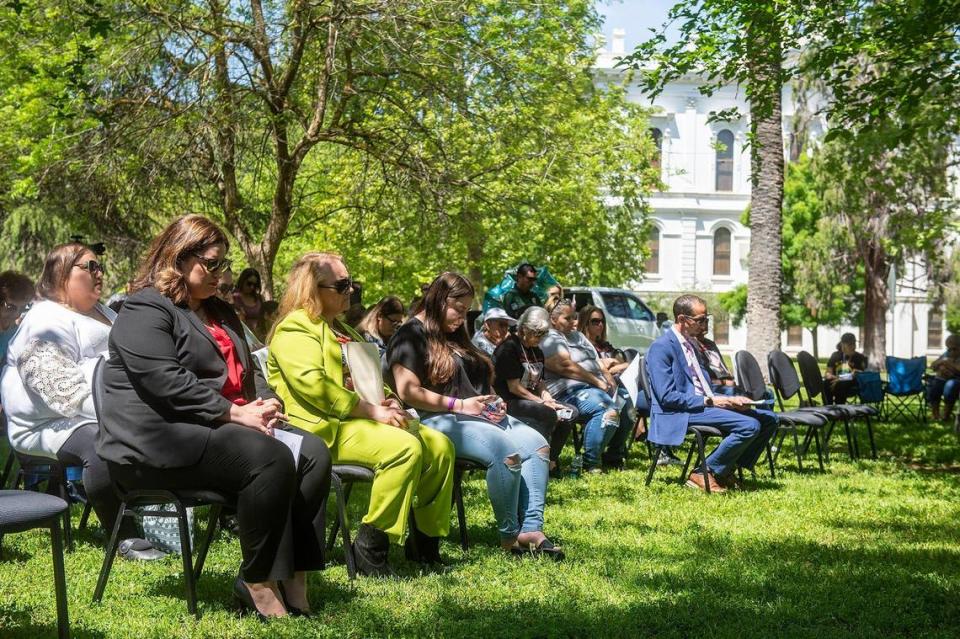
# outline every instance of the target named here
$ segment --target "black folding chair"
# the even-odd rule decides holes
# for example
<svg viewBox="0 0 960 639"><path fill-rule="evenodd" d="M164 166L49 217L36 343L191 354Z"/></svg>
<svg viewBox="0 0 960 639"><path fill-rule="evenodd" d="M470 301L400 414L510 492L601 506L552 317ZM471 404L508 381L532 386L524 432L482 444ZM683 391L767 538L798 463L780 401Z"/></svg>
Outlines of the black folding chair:
<svg viewBox="0 0 960 639"><path fill-rule="evenodd" d="M356 564L350 534L350 528L347 513L347 506L354 483L372 483L374 479L374 472L370 469L359 465L341 464L333 464L331 471L331 483L336 497L337 516L328 538L327 545L327 550L333 549L338 531L342 531L344 557L349 579L353 581L356 577Z"/></svg>
<svg viewBox="0 0 960 639"><path fill-rule="evenodd" d="M174 509L152 510L150 516L178 519L185 590L188 611L199 619L196 594L196 582L200 577L210 545L215 534L222 507L236 508L236 501L219 492L207 490L171 490L156 488L128 490L114 481L113 488L121 503L115 523L105 550L105 556L93 597L93 602L101 602L119 545L119 535L123 517L135 515L134 507L151 506L172 506ZM206 534L198 550L197 560L193 563L187 508L210 506ZM98 416L102 414L103 396L102 380L104 361L100 360L94 370L92 389L95 410Z"/></svg>
<svg viewBox="0 0 960 639"><path fill-rule="evenodd" d="M679 484L684 485L693 457L696 453L694 467L699 469L703 479L706 493L711 494L709 475L706 462L707 455L706 450L707 441L714 437L722 439L725 435L717 429L708 426L690 425L687 429L686 437L693 439L680 475ZM663 446L652 444L651 461L644 485L649 486L656 470L659 454ZM645 357L640 362L640 379L642 387L648 398L653 398L649 376L646 366ZM737 468L742 481L742 469Z"/></svg>
<svg viewBox="0 0 960 639"><path fill-rule="evenodd" d="M51 531L51 540L57 615L58 635L59 639L67 639L70 637L63 551L63 538L61 532L61 523L63 512L69 508L66 501L56 496L17 490L0 490L0 541L4 534L21 532L42 527L49 527Z"/></svg>
<svg viewBox="0 0 960 639"><path fill-rule="evenodd" d="M796 369L791 358L781 351L777 350L768 353L768 370L777 400L782 408L784 402L796 396L800 405L796 410L803 412L809 412L823 417L828 420L822 444L823 448L823 459L829 462L829 448L827 444L827 434L833 427L836 422L842 422L848 437L848 448L851 459L856 458L850 436L851 430L846 412L829 407L811 406L809 401L804 398L803 387ZM810 443L810 439L805 439L802 450L806 451Z"/></svg>
<svg viewBox="0 0 960 639"><path fill-rule="evenodd" d="M46 481L47 494L56 495L69 504L74 501L71 496L66 477L66 468L55 459L21 453L11 449L10 456L16 459L18 466L12 487L15 490L21 488L33 490ZM63 514L63 532L66 543L66 552L72 552L74 548L72 529L71 511L69 507ZM78 530L85 528L91 508L89 501L83 495L78 495L78 501L84 504ZM27 484L29 479L34 480L29 487Z"/></svg>
<svg viewBox="0 0 960 639"><path fill-rule="evenodd" d="M462 490L462 484L464 473L472 471L486 471L485 467L474 461L462 458L455 459L453 499L457 512L459 536L461 548L465 551L469 548L467 527L465 509Z"/></svg>
<svg viewBox="0 0 960 639"><path fill-rule="evenodd" d="M779 419L778 429L770 441L776 441L776 452L768 441L767 454L770 466L771 476L773 478L775 464L783 447L784 442L788 434L792 434L798 470L803 471L802 460L811 439L815 444L820 471L824 471L823 458L820 437L820 430L827 422L826 418L815 413L802 411L785 411L778 393L779 411L776 413ZM735 354L737 384L747 396L756 401L762 400L765 396L767 388L759 364L750 352L743 350ZM798 429L805 427L803 440L807 446L802 446L798 438Z"/></svg>
<svg viewBox="0 0 960 639"><path fill-rule="evenodd" d="M824 381L817 360L809 353L801 350L796 357L808 399L813 406L819 401L822 407L842 411L848 423L859 421L865 422L871 447L872 458L877 459L876 447L871 418L876 416L880 413L875 407L864 404L826 404L826 396L824 390ZM853 451L859 458L859 450L855 432L851 423L849 440L852 436ZM825 445L829 443L830 431L828 429L825 439Z"/></svg>

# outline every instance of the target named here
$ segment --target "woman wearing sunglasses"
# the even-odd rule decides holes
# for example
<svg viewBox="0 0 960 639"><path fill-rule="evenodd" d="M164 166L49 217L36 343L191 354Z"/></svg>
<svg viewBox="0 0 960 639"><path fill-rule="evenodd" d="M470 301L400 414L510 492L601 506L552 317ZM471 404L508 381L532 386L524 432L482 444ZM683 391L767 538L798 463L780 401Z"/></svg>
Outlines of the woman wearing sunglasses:
<svg viewBox="0 0 960 639"><path fill-rule="evenodd" d="M201 216L191 215L174 220L152 243L110 337L110 357L102 373L105 393L98 452L108 463L113 479L126 488L214 490L236 499L242 562L233 592L241 605L266 618L309 613L305 574L322 568L322 544L313 523L328 492L330 480L330 457L323 440L285 424L281 403L268 386L243 337L243 326L232 307L216 297L221 273L229 267L227 236L214 224ZM299 457L295 461L290 449L272 435L281 428L302 436Z"/></svg>
<svg viewBox="0 0 960 639"><path fill-rule="evenodd" d="M320 435L328 445L335 463L360 465L375 471L369 505L353 546L358 571L367 576L389 576L393 572L386 559L390 542L401 543L407 535L409 514L412 508L416 524L411 535L415 541L407 544L407 558L424 563L440 563L439 538L448 534L453 483L454 449L449 439L427 427L416 428L396 398L389 398L379 404L365 402L354 389L353 376L347 357L347 344L365 340L338 318L349 306L353 283L340 256L328 253L310 253L299 259L291 271L279 313L281 318L269 339L268 377L285 403L291 422Z"/></svg>
<svg viewBox="0 0 960 639"><path fill-rule="evenodd" d="M386 350L386 345L397 329L403 322L405 318L405 309L400 299L394 296L388 296L381 299L373 308L369 310L364 318L357 327L358 331L365 340L376 345L382 358Z"/></svg>
<svg viewBox="0 0 960 639"><path fill-rule="evenodd" d="M96 453L95 446L99 430L92 398L92 377L95 366L107 352L108 339L116 314L98 301L102 292L104 268L90 248L80 242L56 246L47 256L37 289L38 300L23 317L18 330L10 343L0 385L4 410L8 419L8 435L13 448L21 453L55 459L65 466L81 466L85 493L106 531L112 531L120 504L113 491L107 466ZM121 531L121 556L130 559L156 559L165 555L139 537L133 521L125 521Z"/></svg>
<svg viewBox="0 0 960 639"><path fill-rule="evenodd" d="M501 546L507 552L521 556L529 554L545 555L557 560L563 559L564 553L547 538L543 532L545 499L549 472L550 448L545 438L530 426L506 414L504 401L489 391L494 368L489 358L470 342L464 322L475 295L474 286L458 273L446 272L437 277L427 290L422 310L401 327L388 346L387 359L393 386L405 403L420 411L423 423L447 435L453 442L458 456L487 467L487 490L498 526Z"/></svg>
<svg viewBox="0 0 960 639"><path fill-rule="evenodd" d="M259 272L251 266L241 271L237 280L235 289L233 293L233 302L235 310L245 324L261 341L264 337L262 322L263 312L262 308L264 302L261 292L261 278Z"/></svg>

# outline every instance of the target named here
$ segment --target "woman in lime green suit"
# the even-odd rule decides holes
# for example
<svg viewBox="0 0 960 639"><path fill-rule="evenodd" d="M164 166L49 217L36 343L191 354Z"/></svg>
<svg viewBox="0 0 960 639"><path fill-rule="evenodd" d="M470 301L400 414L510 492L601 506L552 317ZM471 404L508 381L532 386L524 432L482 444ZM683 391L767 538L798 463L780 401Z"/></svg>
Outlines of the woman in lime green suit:
<svg viewBox="0 0 960 639"><path fill-rule="evenodd" d="M340 256L328 253L307 253L293 266L279 311L280 318L269 339L268 381L284 404L290 423L321 437L330 449L333 463L361 465L374 470L369 507L358 532L354 546L357 568L361 574L384 577L393 573L386 560L390 541L398 543L404 540L411 506L416 520L415 544L407 543L407 558L425 563L440 563L439 538L448 534L453 483L454 447L445 435L412 421L395 397L376 405L362 400L354 390L342 344L352 341L365 342L358 334L335 318L348 308L353 283Z"/></svg>

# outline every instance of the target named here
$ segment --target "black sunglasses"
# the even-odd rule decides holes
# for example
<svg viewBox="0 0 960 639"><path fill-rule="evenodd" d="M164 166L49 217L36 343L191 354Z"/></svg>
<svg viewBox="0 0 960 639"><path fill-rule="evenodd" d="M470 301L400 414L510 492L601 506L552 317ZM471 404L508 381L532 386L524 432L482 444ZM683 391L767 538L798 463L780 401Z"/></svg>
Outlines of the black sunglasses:
<svg viewBox="0 0 960 639"><path fill-rule="evenodd" d="M318 288L334 289L338 294L344 294L353 289L355 284L352 278L346 277L348 278L343 278L336 281L331 285L318 285Z"/></svg>
<svg viewBox="0 0 960 639"><path fill-rule="evenodd" d="M96 274L98 272L102 274L106 274L106 269L104 265L96 260L90 260L73 265L87 271L92 275Z"/></svg>
<svg viewBox="0 0 960 639"><path fill-rule="evenodd" d="M708 315L701 315L699 316L684 316L690 320L699 324L707 324L709 320Z"/></svg>
<svg viewBox="0 0 960 639"><path fill-rule="evenodd" d="M229 270L232 264L232 260L228 258L208 258L198 254L194 254L205 270L211 273L220 273L224 271Z"/></svg>
<svg viewBox="0 0 960 639"><path fill-rule="evenodd" d="M0 312L7 314L15 314L19 315L27 310L31 307L31 303L29 302L21 306L4 301L0 306Z"/></svg>
<svg viewBox="0 0 960 639"><path fill-rule="evenodd" d="M588 322L592 325L597 325L604 324L605 322L603 318L591 318Z"/></svg>

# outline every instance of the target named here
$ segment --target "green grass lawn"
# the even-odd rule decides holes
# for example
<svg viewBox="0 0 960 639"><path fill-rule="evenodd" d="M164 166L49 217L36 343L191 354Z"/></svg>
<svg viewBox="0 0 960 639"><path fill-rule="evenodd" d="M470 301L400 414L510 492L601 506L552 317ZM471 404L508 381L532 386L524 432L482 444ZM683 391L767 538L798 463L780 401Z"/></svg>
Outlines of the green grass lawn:
<svg viewBox="0 0 960 639"><path fill-rule="evenodd" d="M876 428L881 459L849 463L839 437L834 437L828 472L797 472L785 450L786 471L773 480L764 473L741 492L709 497L676 484L678 469L660 469L649 488L642 486L647 458L639 445L625 472L551 483L547 513L548 532L563 543L570 559L562 564L507 559L499 550L482 477L474 474L465 482L471 549L463 554L455 541L455 527L442 551L450 566L444 574L422 574L394 554L402 579L348 581L338 546L326 571L312 576L310 590L317 616L311 620L287 619L264 625L235 613L230 590L239 560L238 541L223 533L214 543L197 591L203 616L199 622L185 612L179 557L145 565L117 560L102 605L90 604L102 556L100 527L79 534L77 550L66 557L71 625L75 637L636 637L828 637L923 636L953 638L960 632L960 444L947 426L882 423ZM55 636L55 615L48 533L37 531L6 537L0 568L0 638ZM351 501L355 523L367 497L359 486Z"/></svg>

